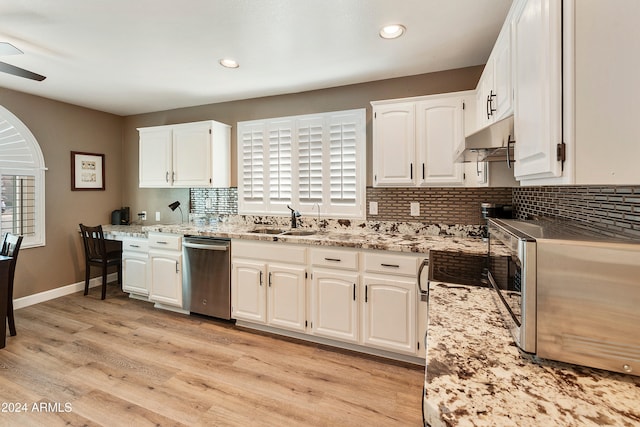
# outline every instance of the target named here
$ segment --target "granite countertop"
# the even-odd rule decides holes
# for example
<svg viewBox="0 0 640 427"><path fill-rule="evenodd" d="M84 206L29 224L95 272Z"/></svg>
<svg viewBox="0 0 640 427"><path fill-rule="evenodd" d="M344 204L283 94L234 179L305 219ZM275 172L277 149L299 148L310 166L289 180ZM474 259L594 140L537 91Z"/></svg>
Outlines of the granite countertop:
<svg viewBox="0 0 640 427"><path fill-rule="evenodd" d="M262 234L249 232L257 226L225 224L215 225L173 224L175 225L157 225L147 226L131 225L125 226L103 225L104 232L113 236L144 237L149 232L162 232L186 235L194 235L247 240L272 241L320 246L328 246L382 250L411 253L426 253L430 250L443 250L479 254L485 254L487 250L487 243L480 238L474 237L446 236L438 236L419 234L410 231L404 232L381 232L374 230L365 230L351 229L347 230L335 229L324 230L310 236L295 236Z"/></svg>
<svg viewBox="0 0 640 427"><path fill-rule="evenodd" d="M425 408L426 421L433 427L455 426L640 426L640 377L620 374L563 363L544 360L520 351L515 345L499 314L490 289L486 288L432 282L430 286Z"/></svg>

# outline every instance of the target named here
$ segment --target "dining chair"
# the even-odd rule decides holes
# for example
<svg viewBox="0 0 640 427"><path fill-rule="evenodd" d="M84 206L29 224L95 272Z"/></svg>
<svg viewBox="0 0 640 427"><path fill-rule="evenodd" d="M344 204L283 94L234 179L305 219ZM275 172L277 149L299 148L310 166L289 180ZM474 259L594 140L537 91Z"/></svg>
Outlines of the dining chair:
<svg viewBox="0 0 640 427"><path fill-rule="evenodd" d="M118 283L122 284L122 250L121 246L109 245L104 236L102 226L86 226L80 223L80 227L84 245L85 253L85 282L84 295L88 295L90 275L90 266L101 267L102 279L102 292L101 299L104 300L106 296L107 276L107 269L113 266L117 266Z"/></svg>
<svg viewBox="0 0 640 427"><path fill-rule="evenodd" d="M8 286L7 293L8 291L7 304L7 317L11 336L16 336L16 331L13 307L13 296L14 278L17 261L20 248L23 238L23 236L7 233L5 233L2 245L0 251L0 255L11 257L12 259L9 265L8 280Z"/></svg>

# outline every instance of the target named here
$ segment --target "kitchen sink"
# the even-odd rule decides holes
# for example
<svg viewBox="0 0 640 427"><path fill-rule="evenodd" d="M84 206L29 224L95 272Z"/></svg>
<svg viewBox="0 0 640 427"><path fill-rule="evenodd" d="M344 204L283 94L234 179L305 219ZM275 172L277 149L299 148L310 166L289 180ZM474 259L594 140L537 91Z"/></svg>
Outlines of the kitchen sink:
<svg viewBox="0 0 640 427"><path fill-rule="evenodd" d="M311 230L291 230L281 233L282 235L297 236L307 236L316 234L318 232Z"/></svg>
<svg viewBox="0 0 640 427"><path fill-rule="evenodd" d="M250 233L261 234L273 234L273 235L277 234L281 234L285 231L281 229L263 228L257 228L250 231L249 230Z"/></svg>

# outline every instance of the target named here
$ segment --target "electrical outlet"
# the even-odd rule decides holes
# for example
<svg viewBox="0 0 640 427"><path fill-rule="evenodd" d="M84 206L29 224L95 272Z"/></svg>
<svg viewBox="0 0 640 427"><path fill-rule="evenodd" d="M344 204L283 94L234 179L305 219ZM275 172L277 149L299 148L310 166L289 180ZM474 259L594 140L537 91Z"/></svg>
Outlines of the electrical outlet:
<svg viewBox="0 0 640 427"><path fill-rule="evenodd" d="M139 214L138 215L140 220L145 221L147 220L147 212L145 211L143 211Z"/></svg>
<svg viewBox="0 0 640 427"><path fill-rule="evenodd" d="M155 213L155 219L156 221L160 221L160 213L161 212L157 211Z"/></svg>
<svg viewBox="0 0 640 427"><path fill-rule="evenodd" d="M420 203L418 202L411 202L410 205L410 215L413 216L419 216L420 214Z"/></svg>
<svg viewBox="0 0 640 427"><path fill-rule="evenodd" d="M372 215L377 215L378 213L378 202L371 201L370 203L369 201L369 214Z"/></svg>

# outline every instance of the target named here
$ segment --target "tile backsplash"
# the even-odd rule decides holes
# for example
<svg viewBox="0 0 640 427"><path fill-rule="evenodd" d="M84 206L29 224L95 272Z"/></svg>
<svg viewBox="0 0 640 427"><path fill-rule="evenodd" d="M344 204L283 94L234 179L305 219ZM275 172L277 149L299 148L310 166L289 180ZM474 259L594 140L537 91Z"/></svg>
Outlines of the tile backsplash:
<svg viewBox="0 0 640 427"><path fill-rule="evenodd" d="M512 201L512 188L502 187L462 188L455 187L393 188L367 187L367 212L371 201L378 202L378 215L367 215L367 220L382 221L415 221L433 224L448 224L481 225L486 223L481 214L480 204L485 202L510 205ZM420 216L410 216L410 202L420 202Z"/></svg>
<svg viewBox="0 0 640 427"><path fill-rule="evenodd" d="M202 215L236 215L238 212L238 195L236 186L229 188L190 188L190 213Z"/></svg>
<svg viewBox="0 0 640 427"><path fill-rule="evenodd" d="M535 216L577 220L604 233L613 236L640 239L640 186L544 186L540 187L523 187L513 188L513 202L515 217L525 219L531 216Z"/></svg>
<svg viewBox="0 0 640 427"><path fill-rule="evenodd" d="M578 220L611 236L640 239L640 186L544 186L540 187L516 187L450 188L443 187L417 188L390 188L368 187L366 191L366 211L371 201L378 202L378 215L367 215L366 222L409 223L480 226L485 223L480 211L480 203L485 202L513 205L515 217L522 219L533 216ZM238 197L237 188L195 188L190 190L190 213L200 215L238 215L237 203ZM410 202L418 202L420 206L420 216L410 216Z"/></svg>

